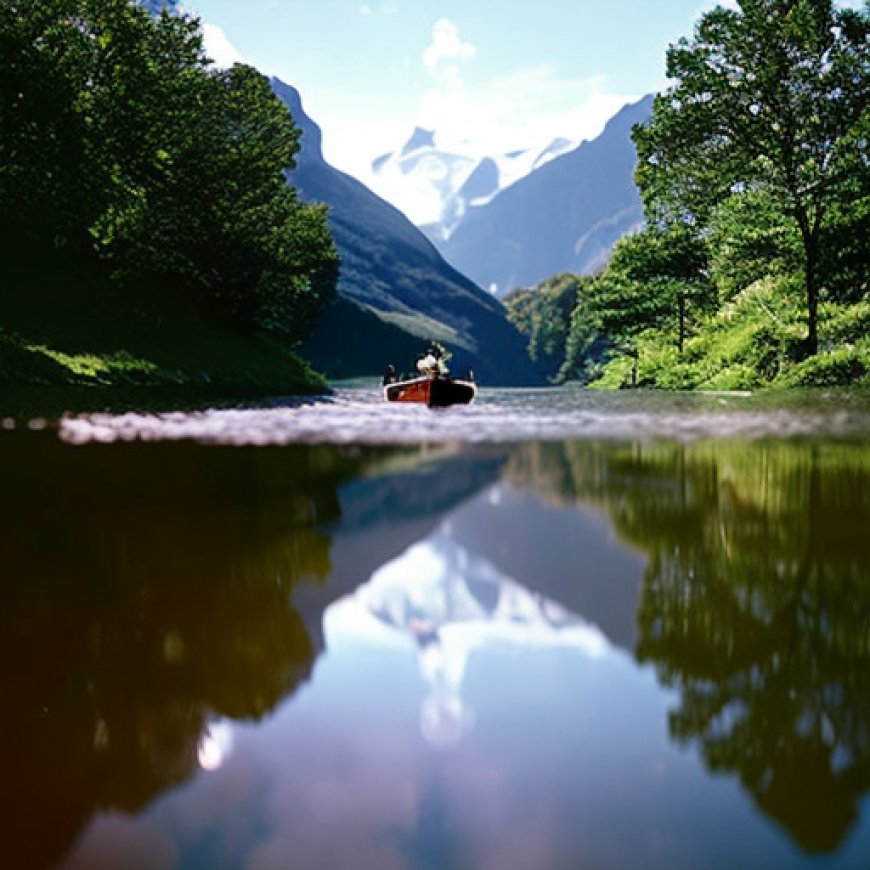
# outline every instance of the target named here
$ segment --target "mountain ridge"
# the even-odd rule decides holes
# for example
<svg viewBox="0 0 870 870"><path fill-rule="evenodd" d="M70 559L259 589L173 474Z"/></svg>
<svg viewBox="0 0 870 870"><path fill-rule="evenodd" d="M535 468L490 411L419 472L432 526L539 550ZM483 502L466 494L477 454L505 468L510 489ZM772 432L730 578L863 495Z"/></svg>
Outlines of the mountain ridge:
<svg viewBox="0 0 870 870"><path fill-rule="evenodd" d="M503 305L444 260L433 243L396 208L380 198L361 182L329 165L323 158L321 130L304 111L299 91L278 78L269 80L274 93L286 104L302 134L301 148L287 177L304 201L329 205L329 224L342 261L338 287L340 300L324 317L299 352L331 377L380 373L387 362L405 365L404 354L431 338L445 342L453 352L456 372L472 367L486 383L538 384L541 377L525 353L523 337L508 320ZM362 330L370 330L373 315L381 321L376 346L370 346L357 335L353 336L361 355L349 360L345 346L355 323Z"/></svg>
<svg viewBox="0 0 870 870"><path fill-rule="evenodd" d="M488 202L501 191L554 158L575 146L576 142L560 137L536 146L484 155L439 147L436 143L437 131L424 129L418 126L398 149L380 155L370 162L374 191L397 207L437 245L448 238L459 224L470 207Z"/></svg>
<svg viewBox="0 0 870 870"><path fill-rule="evenodd" d="M600 136L552 159L503 190L486 204L471 207L448 239L435 242L445 259L480 285L501 296L517 287L530 287L560 272L590 273L603 266L618 238L643 226L643 208L633 179L636 155L630 133L632 127L649 119L653 97L649 95L624 107L609 120Z"/></svg>

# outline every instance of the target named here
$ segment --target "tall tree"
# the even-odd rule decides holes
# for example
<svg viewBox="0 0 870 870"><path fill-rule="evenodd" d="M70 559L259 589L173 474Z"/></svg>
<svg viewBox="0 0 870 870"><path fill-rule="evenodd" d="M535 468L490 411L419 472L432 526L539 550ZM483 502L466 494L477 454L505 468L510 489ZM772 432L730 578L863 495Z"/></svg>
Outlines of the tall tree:
<svg viewBox="0 0 870 870"><path fill-rule="evenodd" d="M9 226L44 250L61 244L107 265L115 277L154 276L192 287L207 308L230 314L243 326L273 330L294 341L304 337L319 311L335 293L337 258L322 206L303 205L285 179L299 147L300 131L263 76L244 64L216 71L204 53L199 22L185 15L150 15L142 6L123 0L0 0L0 244L10 244L2 230Z"/></svg>
<svg viewBox="0 0 870 870"><path fill-rule="evenodd" d="M638 233L622 239L616 246L607 270L640 287L634 296L650 295L652 304L646 303L647 312L657 312L647 326L672 326L676 328L678 348L682 351L692 317L696 312L710 309L715 304L715 293L707 277L708 257L706 243L685 226L677 225L665 230L652 225ZM673 311L676 310L676 322L673 324Z"/></svg>
<svg viewBox="0 0 870 870"><path fill-rule="evenodd" d="M667 75L676 82L656 98L651 123L633 131L639 157L637 179L651 223L674 221L705 224L712 208L736 190L764 189L797 226L801 238L807 322L806 352L813 355L818 349L819 264L825 219L832 205L850 196L855 177L870 174L870 150L866 133L870 99L870 3L860 10L836 8L832 0L738 0L736 9L717 7L702 16L691 39L682 39L668 50Z"/></svg>
<svg viewBox="0 0 870 870"><path fill-rule="evenodd" d="M634 356L637 335L649 329L662 329L675 336L677 345L681 352L693 319L701 312L709 309L715 304L715 291L707 277L708 257L706 243L683 225L663 229L653 225L640 232L620 239L617 243L606 271L592 282L586 302L597 328L621 352Z"/></svg>

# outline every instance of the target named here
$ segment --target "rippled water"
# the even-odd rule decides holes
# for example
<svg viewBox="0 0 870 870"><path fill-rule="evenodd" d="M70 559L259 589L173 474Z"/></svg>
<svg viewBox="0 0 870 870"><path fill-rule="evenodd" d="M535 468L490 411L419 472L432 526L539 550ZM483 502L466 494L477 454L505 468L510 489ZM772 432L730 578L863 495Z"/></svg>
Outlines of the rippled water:
<svg viewBox="0 0 870 870"><path fill-rule="evenodd" d="M603 393L571 388L533 389L482 389L473 405L432 410L422 406L385 403L376 386L338 387L331 397L310 401L277 401L269 406L158 414L95 414L65 417L60 427L63 439L76 444L90 441L186 439L225 444L284 444L296 442L361 443L413 443L433 441L506 442L522 440L670 438L684 442L707 438L821 437L852 438L870 434L870 402L865 394L820 391L804 397L780 395L769 398L735 394Z"/></svg>

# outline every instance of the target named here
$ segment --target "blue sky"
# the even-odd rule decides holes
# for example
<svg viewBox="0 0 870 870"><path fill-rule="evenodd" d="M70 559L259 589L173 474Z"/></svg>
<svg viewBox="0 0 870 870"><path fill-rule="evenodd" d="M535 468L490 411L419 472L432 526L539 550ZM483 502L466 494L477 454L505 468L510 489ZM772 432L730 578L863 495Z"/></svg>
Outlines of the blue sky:
<svg viewBox="0 0 870 870"><path fill-rule="evenodd" d="M372 158L401 146L416 124L438 130L437 145L477 153L497 153L541 143L559 135L578 140L596 135L606 120L622 105L665 85L664 61L666 45L692 32L693 24L711 0L244 0L186 0L184 7L203 18L210 54L222 63L240 59L299 88L306 112L323 128L325 156L332 164L365 180Z"/></svg>

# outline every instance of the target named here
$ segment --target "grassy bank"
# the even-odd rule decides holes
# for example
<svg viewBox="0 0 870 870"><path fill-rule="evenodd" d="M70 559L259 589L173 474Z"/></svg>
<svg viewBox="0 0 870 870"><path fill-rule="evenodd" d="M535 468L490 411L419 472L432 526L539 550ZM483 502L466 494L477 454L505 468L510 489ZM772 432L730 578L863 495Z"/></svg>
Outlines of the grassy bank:
<svg viewBox="0 0 870 870"><path fill-rule="evenodd" d="M35 266L8 262L0 265L0 396L6 406L14 395L53 395L52 405L66 393L78 404L103 403L113 397L127 405L148 400L148 396L163 395L200 400L208 396L251 396L308 394L326 391L326 381L279 339L263 333L243 333L229 323L204 317L183 288L151 279L121 288L92 271L57 261Z"/></svg>
<svg viewBox="0 0 870 870"><path fill-rule="evenodd" d="M650 329L635 336L635 355L615 354L601 369L591 386L603 389L616 389L633 385L654 387L667 390L747 390L819 387L870 387L870 302L864 300L849 304L821 303L818 320L819 347L817 354L807 357L801 352L806 334L805 316L797 293L789 290L789 278L766 278L751 284L701 323L697 334L687 339L681 353L673 337L662 329Z"/></svg>

